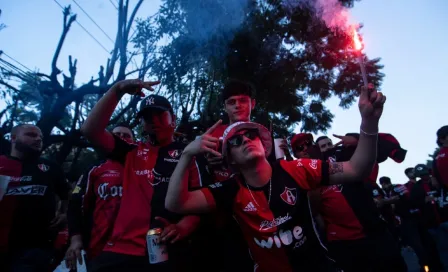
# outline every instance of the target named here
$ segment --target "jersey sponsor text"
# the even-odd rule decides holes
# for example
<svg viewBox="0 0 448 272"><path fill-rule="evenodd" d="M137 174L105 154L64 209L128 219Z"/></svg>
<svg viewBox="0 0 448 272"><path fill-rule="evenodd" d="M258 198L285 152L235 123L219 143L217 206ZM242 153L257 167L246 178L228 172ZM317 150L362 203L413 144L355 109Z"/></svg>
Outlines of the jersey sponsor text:
<svg viewBox="0 0 448 272"><path fill-rule="evenodd" d="M22 195L27 195L42 196L46 193L47 186L41 185L28 185L26 186L9 187L5 195L13 196L14 194L15 196Z"/></svg>
<svg viewBox="0 0 448 272"><path fill-rule="evenodd" d="M292 230L281 230L277 233L266 240L259 240L254 237L254 240L257 245L262 248L271 249L274 245L278 248L282 248L282 245L288 246L295 242L294 248L300 247L307 240L303 233L303 229L299 226L295 226Z"/></svg>
<svg viewBox="0 0 448 272"><path fill-rule="evenodd" d="M280 216L271 220L265 220L261 222L259 230L265 231L275 227L279 226L284 223L292 219L292 218L289 214L289 213L284 216Z"/></svg>

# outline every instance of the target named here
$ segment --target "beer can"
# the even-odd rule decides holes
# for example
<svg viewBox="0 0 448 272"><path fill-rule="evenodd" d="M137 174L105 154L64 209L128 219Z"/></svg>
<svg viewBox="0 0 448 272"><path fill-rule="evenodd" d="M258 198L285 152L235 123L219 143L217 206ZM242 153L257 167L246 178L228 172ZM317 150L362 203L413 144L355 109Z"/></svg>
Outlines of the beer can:
<svg viewBox="0 0 448 272"><path fill-rule="evenodd" d="M162 232L162 228L156 228L148 230L146 238L148 251L149 259L150 264L155 264L164 262L168 260L168 253L166 244L162 242L160 237Z"/></svg>

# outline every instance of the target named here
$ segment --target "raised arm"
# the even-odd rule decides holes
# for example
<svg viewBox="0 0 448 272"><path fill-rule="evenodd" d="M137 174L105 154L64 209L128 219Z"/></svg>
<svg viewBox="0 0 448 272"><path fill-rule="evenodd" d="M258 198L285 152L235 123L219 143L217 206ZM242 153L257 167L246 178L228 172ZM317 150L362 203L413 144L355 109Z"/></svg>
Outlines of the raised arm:
<svg viewBox="0 0 448 272"><path fill-rule="evenodd" d="M210 201L201 190L191 191L188 190L188 174L187 174L189 166L195 156L201 153L208 152L218 157L222 155L216 151L216 149L219 143L219 139L211 136L210 135L221 122L219 120L214 126L209 129L206 133L191 143L185 148L179 161L170 179L167 195L165 201L165 205L168 210L179 213L201 213L208 212L214 208L214 205L211 205Z"/></svg>
<svg viewBox="0 0 448 272"><path fill-rule="evenodd" d="M379 120L383 111L383 106L387 98L380 92L373 90L362 88L358 104L362 119L360 129L360 135L356 150L350 160L346 162L338 162L330 163L329 168L329 184L338 184L363 180L369 176L376 161L377 155L378 127Z"/></svg>
<svg viewBox="0 0 448 272"><path fill-rule="evenodd" d="M118 103L124 94L128 93L133 95L135 94L144 95L142 92L142 88L152 90L152 86L157 84L160 82L144 82L137 79L135 80L125 80L118 82L110 88L94 107L81 127L82 134L91 142L95 145L103 149L107 153L111 153L115 146L115 141L111 133L106 130L106 128L113 113Z"/></svg>

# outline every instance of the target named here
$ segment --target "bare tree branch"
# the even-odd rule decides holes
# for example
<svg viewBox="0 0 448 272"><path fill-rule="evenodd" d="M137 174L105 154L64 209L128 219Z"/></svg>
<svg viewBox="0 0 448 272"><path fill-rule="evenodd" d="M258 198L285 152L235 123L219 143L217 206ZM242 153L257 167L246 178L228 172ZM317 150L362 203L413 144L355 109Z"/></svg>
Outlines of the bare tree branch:
<svg viewBox="0 0 448 272"><path fill-rule="evenodd" d="M126 37L128 37L130 30L132 26L132 24L138 11L144 0L139 0L139 1L135 7L131 15L127 26L126 33Z"/></svg>
<svg viewBox="0 0 448 272"><path fill-rule="evenodd" d="M123 115L129 110L136 107L140 99L137 97L133 97L132 99L125 108L122 109L118 115L113 118L109 121L109 124L114 124L118 123L118 122Z"/></svg>
<svg viewBox="0 0 448 272"><path fill-rule="evenodd" d="M74 131L76 128L76 124L79 117L80 111L80 103L78 99L78 103L77 101L75 107L75 112L72 122L71 131Z"/></svg>
<svg viewBox="0 0 448 272"><path fill-rule="evenodd" d="M67 34L72 24L76 19L76 14L70 16L70 4L69 6L64 8L63 15L64 13L63 24L63 30L54 55L53 57L52 64L52 69L51 76L52 82L59 85L58 81L57 80L57 75L61 73L61 72L57 67L57 61L64 42Z"/></svg>

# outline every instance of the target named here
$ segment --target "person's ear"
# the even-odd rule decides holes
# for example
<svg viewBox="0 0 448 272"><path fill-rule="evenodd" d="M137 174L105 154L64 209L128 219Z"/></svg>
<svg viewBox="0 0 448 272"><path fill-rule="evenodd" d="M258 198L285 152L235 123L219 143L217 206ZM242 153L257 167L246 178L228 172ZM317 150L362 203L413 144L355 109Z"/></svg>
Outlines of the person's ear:
<svg viewBox="0 0 448 272"><path fill-rule="evenodd" d="M17 139L17 136L15 134L11 134L11 143L15 143Z"/></svg>
<svg viewBox="0 0 448 272"><path fill-rule="evenodd" d="M176 115L175 114L171 114L172 118L171 126L174 127L176 126Z"/></svg>
<svg viewBox="0 0 448 272"><path fill-rule="evenodd" d="M251 99L251 110L253 110L256 104L256 100L255 99Z"/></svg>

